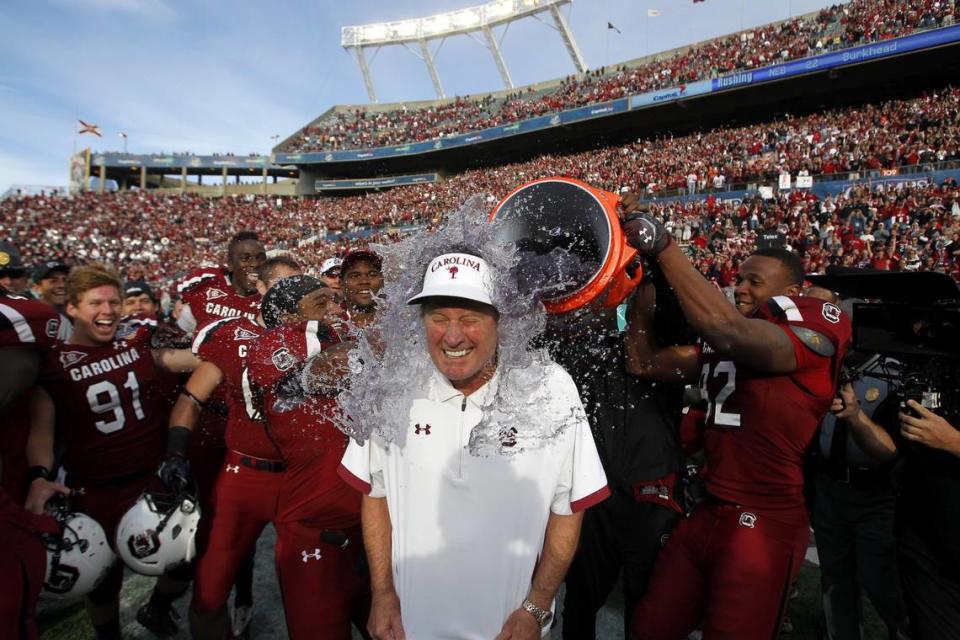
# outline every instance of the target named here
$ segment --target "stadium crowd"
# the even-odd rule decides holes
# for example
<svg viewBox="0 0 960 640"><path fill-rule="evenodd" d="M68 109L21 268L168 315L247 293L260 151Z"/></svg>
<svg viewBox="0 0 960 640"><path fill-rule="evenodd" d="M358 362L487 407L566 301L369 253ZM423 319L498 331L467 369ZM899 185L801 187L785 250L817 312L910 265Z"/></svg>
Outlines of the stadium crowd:
<svg viewBox="0 0 960 640"><path fill-rule="evenodd" d="M189 268L218 261L218 248L238 226L258 231L272 249L293 251L309 269L317 270L323 258L347 249L359 231L365 242L388 242L401 226L431 226L474 194L487 194L491 203L522 181L553 175L567 175L614 192L633 190L652 196L673 194L679 190L706 194L708 198L652 205L665 216L677 238L703 252L699 266L726 282L738 257L752 246L756 231L778 226L815 272L832 263L944 271L957 276L958 190L954 184L912 186L889 190L861 187L822 202L810 193L797 191L765 200L758 196L739 202L723 198L729 186L775 182L781 172L808 173L817 180L931 168L941 163L960 160L957 114L960 110L960 90L950 88L908 100L899 100L737 128L721 128L681 137L664 137L579 153L542 155L530 161L468 171L443 181L343 197L317 198L242 197L210 199L193 195L159 195L138 190L97 195L11 197L0 203L0 235L18 247L27 265L53 259L75 264L98 259L124 268L128 275L164 287Z"/></svg>
<svg viewBox="0 0 960 640"><path fill-rule="evenodd" d="M699 44L641 64L601 68L579 76L570 76L554 88L539 90L528 88L503 97L458 98L451 102L416 108L402 107L385 111L369 111L363 108L333 111L327 117L304 128L282 144L277 150L288 152L305 152L377 147L425 141L506 124L585 105L676 86L729 73L748 70L829 51L899 37L914 31L953 24L957 4L952 0L854 0L850 3L833 5L810 17L798 17Z"/></svg>
<svg viewBox="0 0 960 640"><path fill-rule="evenodd" d="M577 415L577 448L563 453L573 478L582 478L584 451L591 452L594 479L544 493L551 523L533 532L549 554L527 549L530 565L548 568L527 597L510 600L500 637L543 637L558 584L565 579L564 638L594 637L595 614L619 579L623 583L625 623L637 639L685 637L698 624L707 638L726 625L737 638L775 637L811 530L803 493L807 455L828 408L861 434L875 434L875 468L821 449L814 483L834 481L881 496L890 519L870 528L893 535L893 495L882 462L923 454L880 438L858 403L880 402L880 387L837 389L851 329L835 292L804 287L804 273L824 273L829 265L947 273L960 282L960 184L934 169L960 168L960 90L948 87L911 98L555 155L449 175L441 182L335 197L244 196L216 198L145 191L16 196L0 201L0 355L7 375L0 386L3 413L0 584L10 596L0 608L0 637L35 637L36 595L87 597L87 616L98 639L123 638L119 609L124 567L159 578L135 619L160 638L189 627L193 638L246 637L254 605L252 558L265 523L274 525L276 574L289 638L345 637L353 624L383 638L403 613L410 629L443 618L470 620L452 605L438 617L434 600L447 583L425 584L418 618L415 592L395 593L387 549L396 549L386 502L369 503L378 481L389 497L392 470L376 471L378 442L359 452L333 425L344 373L355 366L343 344L370 335L363 349L381 341L377 295L392 277L379 255L363 248L431 229L477 193L491 206L521 182L561 174L625 197L623 236L651 266L632 299L626 329L616 329L616 314L550 323L545 339L575 401L555 415ZM882 39L952 21L954 1L855 0L817 15L718 41L644 68L570 79L553 94L456 102L430 123L404 117L356 130L359 144L380 144L396 131L420 130L436 136L500 118L516 119L834 47ZM457 262L490 268L479 256L447 253L433 257L423 283L427 354L457 393L442 400L465 426L469 395L484 387L508 360L498 341L499 299ZM498 585L498 580L464 581L449 569L465 555L478 564L503 546L472 542L510 528L498 483L473 487L486 457L461 457L456 502L471 507L463 537L420 517L418 533L442 530L454 555L438 554L396 567L411 572L431 564L466 587ZM940 561L918 545L901 568L910 603L933 601L949 618L946 633L929 633L929 611L875 605L893 638L913 623L916 638L952 638L960 620L955 579L944 587L926 578ZM50 497L69 490L72 508L108 533L122 562L101 552L100 577L83 584L59 567L70 546L64 505L55 521L43 513ZM948 514L937 526L955 541L958 485L927 500L914 487L943 460L917 457L901 504L913 505L903 541L926 540L921 518ZM960 439L948 422L914 402L917 413L890 419L913 444L960 456ZM706 451L705 499L683 517L676 476L685 472L679 445ZM773 189L784 173L852 184L847 190ZM560 559L549 537L558 520L588 508ZM823 580L825 624L846 610L858 636L857 604L833 607L829 577ZM820 546L829 538L824 490L814 526ZM455 506L410 490L449 522ZM186 620L179 622L172 605L194 583ZM416 444L431 436L431 424L402 424ZM503 452L517 445L517 427L499 432ZM524 484L500 467L488 467L513 490ZM895 571L892 545L872 564ZM181 302L160 314L156 290ZM729 294L736 283L734 307L689 264ZM700 402L686 402L683 386L697 384ZM549 420L552 413L524 395L521 400ZM514 500L522 521L533 520L524 500ZM37 300L20 297L29 273ZM449 272L454 289L429 287ZM420 487L445 483L431 478L419 467ZM933 426L952 437L930 445ZM430 446L450 434L435 426ZM439 247L442 230L421 244ZM960 478L953 457L942 469ZM785 543L796 562L783 563Z"/></svg>

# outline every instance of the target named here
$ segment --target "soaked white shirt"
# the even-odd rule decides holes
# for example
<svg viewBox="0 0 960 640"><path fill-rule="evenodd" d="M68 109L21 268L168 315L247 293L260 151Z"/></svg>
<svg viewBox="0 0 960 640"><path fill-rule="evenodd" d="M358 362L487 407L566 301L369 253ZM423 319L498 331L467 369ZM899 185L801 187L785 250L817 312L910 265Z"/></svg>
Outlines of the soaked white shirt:
<svg viewBox="0 0 960 640"><path fill-rule="evenodd" d="M412 404L409 429L390 444L376 436L363 445L350 441L339 472L344 480L370 497L386 497L392 526L392 569L407 637L416 640L443 638L490 640L499 633L508 616L519 607L529 591L535 566L542 549L549 512L569 516L603 500L610 493L574 381L558 364L549 365L544 383L550 401L538 414L561 425L575 414L578 419L542 446L512 455L472 456L467 448L471 431L481 420L483 402L495 392L500 377L496 375L483 387L466 398L437 372Z"/></svg>

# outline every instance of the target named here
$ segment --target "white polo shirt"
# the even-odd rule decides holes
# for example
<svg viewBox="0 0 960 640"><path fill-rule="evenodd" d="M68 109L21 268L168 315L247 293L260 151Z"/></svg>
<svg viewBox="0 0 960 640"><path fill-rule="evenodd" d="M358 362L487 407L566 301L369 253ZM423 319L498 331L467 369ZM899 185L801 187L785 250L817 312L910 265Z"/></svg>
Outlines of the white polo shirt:
<svg viewBox="0 0 960 640"><path fill-rule="evenodd" d="M543 383L548 400L537 414L557 425L579 416L554 439L513 455L473 456L467 449L471 431L481 421L484 402L496 392L499 375L466 398L437 371L412 404L408 429L391 444L376 436L362 446L351 440L339 471L344 480L367 495L386 498L392 526L392 568L406 635L413 640L444 638L489 640L499 633L505 620L525 599L543 543L549 512L566 515L586 509L609 496L606 480L576 387L568 374L558 365L550 363Z"/></svg>

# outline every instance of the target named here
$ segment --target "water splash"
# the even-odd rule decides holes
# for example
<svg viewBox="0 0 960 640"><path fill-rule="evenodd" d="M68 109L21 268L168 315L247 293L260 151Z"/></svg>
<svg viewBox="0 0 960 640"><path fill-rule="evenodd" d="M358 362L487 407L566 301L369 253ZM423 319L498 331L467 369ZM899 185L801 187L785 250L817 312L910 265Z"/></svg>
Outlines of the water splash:
<svg viewBox="0 0 960 640"><path fill-rule="evenodd" d="M388 442L401 441L409 426L409 414L414 399L423 393L436 370L428 354L419 305L406 305L406 300L419 292L428 263L436 256L454 251L474 252L488 262L493 303L499 312L497 366L499 382L496 393L488 396L480 423L472 430L468 448L472 455L509 455L542 445L582 418L565 406L565 415L557 415L543 410L549 403L551 390L544 384L553 365L545 350L531 347L532 340L544 330L547 316L539 299L544 278L528 278L520 285L517 269L520 259L515 244L496 241L498 223L488 223L489 204L481 197L473 197L431 234L418 235L396 244L373 247L383 258L385 280L374 324L358 338L356 349L350 355L350 369L338 398L338 410L328 418L347 435L362 443L374 434ZM304 385L311 389L312 381L306 378ZM545 275L556 276L556 270Z"/></svg>

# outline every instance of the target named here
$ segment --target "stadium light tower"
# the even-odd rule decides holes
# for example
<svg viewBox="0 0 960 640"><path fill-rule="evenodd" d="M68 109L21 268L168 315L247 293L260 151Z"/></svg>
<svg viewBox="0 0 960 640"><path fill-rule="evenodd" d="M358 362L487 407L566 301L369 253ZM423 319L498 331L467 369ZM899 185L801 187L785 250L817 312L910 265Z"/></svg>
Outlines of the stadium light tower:
<svg viewBox="0 0 960 640"><path fill-rule="evenodd" d="M506 88L513 88L513 83L497 39L492 31L493 27L506 25L500 41L511 23L522 18L531 17L545 22L539 15L549 13L553 22L552 26L560 35L578 73L583 73L588 69L566 20L560 9L563 5L569 5L573 0L495 0L487 4L421 18L391 22L341 27L341 46L356 56L371 103L377 101L369 66L382 46L401 45L425 62L438 98L446 97L435 64L435 57L446 38L457 35L468 35L490 51ZM375 50L369 62L366 55L368 49ZM440 40L435 50L431 50L431 42ZM482 34L482 41L477 34Z"/></svg>

